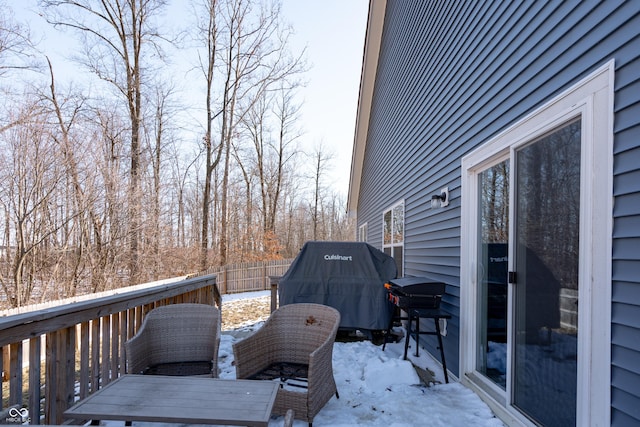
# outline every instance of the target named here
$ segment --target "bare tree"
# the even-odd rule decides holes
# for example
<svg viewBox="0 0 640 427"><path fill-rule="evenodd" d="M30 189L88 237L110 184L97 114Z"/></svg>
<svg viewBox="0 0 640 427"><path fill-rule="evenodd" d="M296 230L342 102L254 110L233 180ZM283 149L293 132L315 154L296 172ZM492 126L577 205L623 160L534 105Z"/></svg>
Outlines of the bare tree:
<svg viewBox="0 0 640 427"><path fill-rule="evenodd" d="M148 194L151 199L146 208L147 226L142 229L149 245L147 266L146 270L150 273L150 279L158 280L162 269L163 263L161 259L161 248L163 237L162 216L163 212L163 193L165 186L163 180L164 169L163 164L166 160L169 145L173 140L173 127L171 123L175 115L176 106L173 104L174 88L171 84L164 82L157 84L150 102L149 119L145 121L147 128L144 134L146 138L146 145L145 149L148 153L151 174Z"/></svg>
<svg viewBox="0 0 640 427"><path fill-rule="evenodd" d="M254 230L254 210L253 191L255 174L251 168L250 162L245 162L237 145L232 143L233 151L233 156L239 168L245 186L244 215L244 226L245 232L239 235L241 242L241 255L244 260L257 249L256 244L259 237Z"/></svg>
<svg viewBox="0 0 640 427"><path fill-rule="evenodd" d="M207 82L207 131L204 141L208 151L213 148L210 124L216 119L219 131L219 138L214 156L207 160L203 210L203 242L201 266L207 265L205 242L208 230L209 204L213 169L221 166L219 229L219 263L223 264L227 262L229 176L232 165L232 142L238 134L238 126L252 106L276 83L294 75L302 70L301 57L292 58L286 49L290 30L281 26L279 6L272 2L263 6L252 0L210 0L205 2L209 16L206 28L207 63L201 63ZM219 97L214 100L210 95L214 86L218 89ZM220 82L215 86L216 77Z"/></svg>
<svg viewBox="0 0 640 427"><path fill-rule="evenodd" d="M157 57L162 57L160 34L153 27L154 19L165 5L165 0L38 0L49 23L74 31L83 48L80 61L97 79L77 81L67 87L58 83L53 64L49 63L48 82L41 86L28 81L30 92L36 87L37 96L6 97L7 114L0 121L0 174L0 246L0 289L14 305L42 299L104 290L170 275L208 269L211 265L295 255L306 239L341 239L349 225L341 214L344 202L324 185L330 158L321 146L308 159L298 155L303 151L295 93L305 66L301 56L290 56L288 41L290 29L282 26L278 0L198 0L199 66L206 106L206 125L192 146L177 130L179 115L173 104L176 92L170 84L155 79L162 74ZM0 79L29 51L29 44L2 44L5 36L22 35L22 27L4 25L5 10L0 7Z"/></svg>
<svg viewBox="0 0 640 427"><path fill-rule="evenodd" d="M328 240L340 241L353 240L355 235L355 221L347 216L346 201L344 196L336 192L332 192L329 197L328 205L326 210L327 214L326 223L328 224L328 228L326 238Z"/></svg>
<svg viewBox="0 0 640 427"><path fill-rule="evenodd" d="M15 127L5 133L5 139L7 145L4 149L8 156L3 159L6 163L2 170L2 187L0 198L7 221L7 232L13 235L9 241L14 243L6 246L7 254L6 258L13 261L5 264L11 269L9 274L3 273L1 278L2 286L12 306L20 306L29 301L33 290L42 276L38 273L47 265L44 247L61 227L61 223L55 221L50 208L57 205L56 190L63 177L62 172L56 163L55 147L47 135L42 121L36 125ZM42 111L38 111L35 117L42 117Z"/></svg>
<svg viewBox="0 0 640 427"><path fill-rule="evenodd" d="M301 57L293 58L288 55L287 45L290 28L282 28L279 18L280 10L279 5L273 4L260 8L253 22L251 21L254 4L247 0L235 0L228 22L229 50L225 64L230 83L228 109L228 126L223 128L221 143L225 145L225 159L221 195L220 262L226 263L227 228L226 217L229 168L229 148L233 137L236 133L236 123L241 123L252 106L261 99L263 93L272 89L277 84L281 84L305 69Z"/></svg>
<svg viewBox="0 0 640 427"><path fill-rule="evenodd" d="M252 173L257 177L262 218L262 228L261 233L263 240L260 246L263 251L269 247L273 250L278 250L267 243L267 239L272 239L276 234L277 217L281 210L281 201L285 180L293 178L287 172L291 162L298 152L295 144L301 134L296 127L299 110L299 106L293 102L294 89L283 85L275 92L265 92L246 115L242 123L250 142L245 162L251 166ZM242 163L242 158L237 160Z"/></svg>
<svg viewBox="0 0 640 427"><path fill-rule="evenodd" d="M79 273L86 245L94 238L98 243L102 237L98 232L91 236L91 230L96 231L96 223L99 221L91 200L87 200L85 189L81 183L82 179L80 174L76 147L72 145L70 133L71 127L75 125L77 117L83 106L84 99L78 98L65 119L63 115L63 107L59 101L56 89L53 67L47 57L50 73L50 92L48 98L55 117L55 122L59 132L51 131L53 141L57 144L58 150L62 157L62 162L64 166L66 179L70 182L72 199L72 209L78 217L79 221L80 236L73 245L77 250L67 271L71 284L70 294L74 296L79 282ZM88 216L88 221L81 221L84 214ZM91 189L90 194L95 194L95 189Z"/></svg>
<svg viewBox="0 0 640 427"><path fill-rule="evenodd" d="M11 11L4 2L0 1L0 85L5 81L4 78L8 77L11 72L31 69L35 69L35 65L31 63L33 48L30 38L29 28L14 21ZM12 127L31 119L31 116L24 116L14 113L18 112L29 113L33 112L30 108L16 108L12 106L8 117L0 120L0 133ZM11 78L9 88L15 89L15 80ZM20 97L24 94L20 93Z"/></svg>
<svg viewBox="0 0 640 427"><path fill-rule="evenodd" d="M11 10L4 2L0 1L0 78L5 76L10 70L21 70L33 68L33 64L29 64L29 60L33 54L29 28L16 22L13 17Z"/></svg>
<svg viewBox="0 0 640 427"><path fill-rule="evenodd" d="M188 238L187 226L186 226L188 214L187 203L190 193L200 193L196 190L198 186L197 183L193 183L191 180L192 175L197 175L199 156L194 155L190 163L184 166L184 160L180 158L176 151L172 163L173 179L177 209L176 210L176 245L182 248L187 247L189 243L193 243L194 237L190 233ZM198 216L191 216L192 223L197 224L201 222Z"/></svg>
<svg viewBox="0 0 640 427"><path fill-rule="evenodd" d="M264 225L265 231L276 233L276 221L286 169L293 157L299 153L295 144L302 134L295 125L299 117L300 106L294 103L294 92L293 88L282 85L276 93L277 95L274 110L274 114L277 126L275 142L269 144L270 155L262 151L263 160L259 162L261 169L261 189L265 219ZM265 160L270 163L269 167L265 167Z"/></svg>
<svg viewBox="0 0 640 427"><path fill-rule="evenodd" d="M214 148L213 141L213 122L223 111L214 112L214 81L216 74L216 66L219 30L217 18L221 12L218 0L202 0L197 6L196 13L204 18L198 20L196 36L205 51L204 57L199 56L199 66L203 74L206 84L205 109L206 113L205 134L203 138L205 161L205 172L203 193L200 264L200 268L204 270L208 267L209 225L212 190L212 180L214 171L221 158L223 145L219 144Z"/></svg>
<svg viewBox="0 0 640 427"><path fill-rule="evenodd" d="M128 196L129 218L129 271L131 283L137 283L139 279L139 250L141 215L141 123L143 115L143 69L147 44L153 52L161 52L158 45L159 33L152 25L152 18L162 10L166 2L162 0L42 0L41 4L58 15L47 18L51 24L76 30L83 36L85 51L84 65L102 80L112 85L125 101L129 112L130 130L130 178Z"/></svg>
<svg viewBox="0 0 640 427"><path fill-rule="evenodd" d="M323 208L323 201L325 188L323 184L323 180L327 171L330 167L330 162L333 158L333 154L327 152L323 144L319 143L311 154L310 156L312 161L313 199L310 207L313 233L312 237L315 241L321 237L318 228L323 222L321 212Z"/></svg>

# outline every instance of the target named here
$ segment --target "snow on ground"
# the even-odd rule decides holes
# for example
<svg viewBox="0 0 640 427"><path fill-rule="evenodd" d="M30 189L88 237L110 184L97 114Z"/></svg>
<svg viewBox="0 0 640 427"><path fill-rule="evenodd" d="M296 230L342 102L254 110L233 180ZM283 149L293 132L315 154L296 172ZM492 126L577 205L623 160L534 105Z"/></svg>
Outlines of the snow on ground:
<svg viewBox="0 0 640 427"><path fill-rule="evenodd" d="M340 398L333 397L314 419L313 427L368 426L405 427L411 426L490 427L505 426L493 414L486 404L473 392L455 381L445 384L442 369L426 351L420 350L420 357L414 357L415 342L409 352L409 361L403 361L404 341L388 343L383 353L382 348L366 340L354 342L335 342L334 347L333 362L334 374ZM219 353L220 379L235 379L232 344L261 326L261 322L252 326L237 329L231 333L223 333ZM429 386L423 386L411 362L417 366L433 372L436 383ZM269 425L274 427L283 425L283 417L273 417ZM294 427L308 426L306 422L295 420Z"/></svg>
<svg viewBox="0 0 640 427"><path fill-rule="evenodd" d="M403 427L408 426L454 426L495 427L505 425L496 418L486 404L470 390L456 382L445 384L441 367L424 351L420 351L420 357L416 358L410 349L409 357L415 365L433 372L437 383L427 387L422 384L411 362L402 360L404 342L388 343L385 350L369 341L354 342L336 342L334 346L333 366L340 399L333 397L314 419L313 427L366 426ZM232 364L233 360L232 343L241 338L228 333L223 333L219 353L220 379L235 379L235 369ZM283 425L283 417L274 417L269 425L274 427ZM250 332L254 327L238 329L240 336ZM306 422L297 419L293 426L300 427L307 426Z"/></svg>

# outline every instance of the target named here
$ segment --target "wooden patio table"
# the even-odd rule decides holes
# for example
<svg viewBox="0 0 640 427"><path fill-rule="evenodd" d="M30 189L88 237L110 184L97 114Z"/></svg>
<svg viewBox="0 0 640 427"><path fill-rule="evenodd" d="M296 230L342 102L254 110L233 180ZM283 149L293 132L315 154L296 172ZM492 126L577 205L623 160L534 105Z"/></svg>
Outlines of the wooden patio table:
<svg viewBox="0 0 640 427"><path fill-rule="evenodd" d="M199 377L142 375L124 375L65 411L65 417L80 420L90 420L94 423L100 420L143 421L188 424L209 424L259 426L268 426L271 413L278 389L278 383L269 381L229 380Z"/></svg>

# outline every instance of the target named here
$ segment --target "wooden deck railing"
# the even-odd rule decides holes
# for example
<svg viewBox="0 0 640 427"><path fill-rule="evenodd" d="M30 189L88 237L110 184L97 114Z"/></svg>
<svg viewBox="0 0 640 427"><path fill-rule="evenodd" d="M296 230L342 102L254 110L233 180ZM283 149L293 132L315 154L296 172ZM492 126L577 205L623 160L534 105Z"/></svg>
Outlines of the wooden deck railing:
<svg viewBox="0 0 640 427"><path fill-rule="evenodd" d="M157 306L185 302L194 302L220 306L220 297L216 288L216 275L206 275L165 283L124 288L105 296L96 296L22 313L7 315L0 318L0 347L7 350L0 352L0 366L7 367L2 358L9 356L8 369L3 369L3 375L8 378L9 389L0 395L1 409L6 406L17 406L28 409L31 424L62 424L63 412L75 402L107 384L125 372L124 342L136 333L146 312ZM24 367L28 359L28 372Z"/></svg>

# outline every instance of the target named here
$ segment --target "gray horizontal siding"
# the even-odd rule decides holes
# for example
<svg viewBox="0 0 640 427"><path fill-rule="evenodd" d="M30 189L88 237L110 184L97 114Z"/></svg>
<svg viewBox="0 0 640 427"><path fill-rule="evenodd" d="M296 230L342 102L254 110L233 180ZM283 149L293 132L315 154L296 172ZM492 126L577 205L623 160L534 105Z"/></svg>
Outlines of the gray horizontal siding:
<svg viewBox="0 0 640 427"><path fill-rule="evenodd" d="M443 306L454 314L445 343L447 357L452 371L457 374L460 254L460 170L462 157L611 58L616 60L614 143L614 195L615 199L613 240L613 335L620 338L613 343L612 419L613 425L623 425L630 419L640 423L640 390L621 385L639 379L632 363L640 359L640 349L625 346L626 339L640 342L640 327L627 319L631 316L640 317L640 264L638 246L640 235L640 75L639 2L595 1L514 2L492 1L484 2L400 1L388 0L359 197L358 222L368 222L369 242L380 248L382 241L382 212L396 202L405 200L405 274L410 275L431 275L449 284ZM449 208L430 210L430 196L448 185L451 197Z"/></svg>
<svg viewBox="0 0 640 427"><path fill-rule="evenodd" d="M637 11L629 15L629 22L636 27L631 30L634 34L625 47L619 49L620 54L616 58L616 85L614 130L615 134L614 157L614 194L615 198L612 263L612 390L612 426L640 425L640 362L640 280L640 198L640 52L639 21Z"/></svg>

